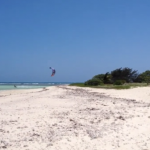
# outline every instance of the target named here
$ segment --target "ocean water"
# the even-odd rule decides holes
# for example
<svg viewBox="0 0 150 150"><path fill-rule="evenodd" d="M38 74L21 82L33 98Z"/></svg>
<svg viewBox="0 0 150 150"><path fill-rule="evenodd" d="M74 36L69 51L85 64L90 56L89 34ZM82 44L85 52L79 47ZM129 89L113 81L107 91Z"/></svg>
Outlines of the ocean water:
<svg viewBox="0 0 150 150"><path fill-rule="evenodd" d="M7 90L22 89L33 89L42 88L50 86L61 85L69 84L72 82L0 82L0 90Z"/></svg>

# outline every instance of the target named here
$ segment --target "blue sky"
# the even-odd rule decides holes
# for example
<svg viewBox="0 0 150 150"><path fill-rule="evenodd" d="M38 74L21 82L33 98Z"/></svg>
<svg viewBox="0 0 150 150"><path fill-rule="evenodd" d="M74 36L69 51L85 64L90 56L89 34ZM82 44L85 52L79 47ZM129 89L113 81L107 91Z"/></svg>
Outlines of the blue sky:
<svg viewBox="0 0 150 150"><path fill-rule="evenodd" d="M67 0L4 0L0 2L0 81L3 82L23 81L28 82L40 82L44 81L49 82L65 81L78 82L83 82L97 74L104 73L122 67L128 67L142 72L149 69L150 57L150 0ZM50 65L56 69L56 74L53 78L51 75Z"/></svg>

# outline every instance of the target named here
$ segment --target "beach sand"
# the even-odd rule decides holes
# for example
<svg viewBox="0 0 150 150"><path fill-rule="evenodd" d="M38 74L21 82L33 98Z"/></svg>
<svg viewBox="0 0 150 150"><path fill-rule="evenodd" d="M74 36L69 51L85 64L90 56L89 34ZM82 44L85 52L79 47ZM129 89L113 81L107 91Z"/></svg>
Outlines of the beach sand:
<svg viewBox="0 0 150 150"><path fill-rule="evenodd" d="M74 87L65 85L66 86L54 86L43 89L18 90L0 91L0 149L15 150L150 150L150 87L142 87L124 90L120 90L87 88Z"/></svg>

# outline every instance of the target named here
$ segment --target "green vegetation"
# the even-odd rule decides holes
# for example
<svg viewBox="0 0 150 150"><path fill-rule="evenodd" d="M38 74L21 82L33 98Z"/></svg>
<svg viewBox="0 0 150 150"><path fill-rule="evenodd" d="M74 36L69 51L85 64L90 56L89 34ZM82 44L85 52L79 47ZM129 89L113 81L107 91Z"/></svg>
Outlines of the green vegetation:
<svg viewBox="0 0 150 150"><path fill-rule="evenodd" d="M96 78L92 78L94 79L91 79L85 82L84 84L86 85L97 86L103 84L103 81Z"/></svg>
<svg viewBox="0 0 150 150"><path fill-rule="evenodd" d="M85 87L85 84L83 83L71 83L70 86L74 86Z"/></svg>
<svg viewBox="0 0 150 150"><path fill-rule="evenodd" d="M114 83L114 85L123 85L123 81L121 80L116 80Z"/></svg>
<svg viewBox="0 0 150 150"><path fill-rule="evenodd" d="M146 71L140 74L135 70L130 69L132 68L127 68L127 67L125 68L119 68L114 70L110 72L108 72L104 74L100 74L96 75L87 81L83 83L74 83L69 85L72 86L89 87L99 88L114 89L128 89L133 87L146 86L150 84L150 70L146 70Z"/></svg>

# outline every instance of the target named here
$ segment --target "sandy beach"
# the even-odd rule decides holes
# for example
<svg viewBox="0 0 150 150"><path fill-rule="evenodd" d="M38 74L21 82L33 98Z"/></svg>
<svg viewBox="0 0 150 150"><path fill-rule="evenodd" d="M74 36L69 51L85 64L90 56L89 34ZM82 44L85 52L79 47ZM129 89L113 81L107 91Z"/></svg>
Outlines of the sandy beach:
<svg viewBox="0 0 150 150"><path fill-rule="evenodd" d="M150 87L141 87L124 90L120 90L87 88L73 87L66 85L62 86L54 86L43 89L17 90L0 91L0 149L15 150L150 150Z"/></svg>

